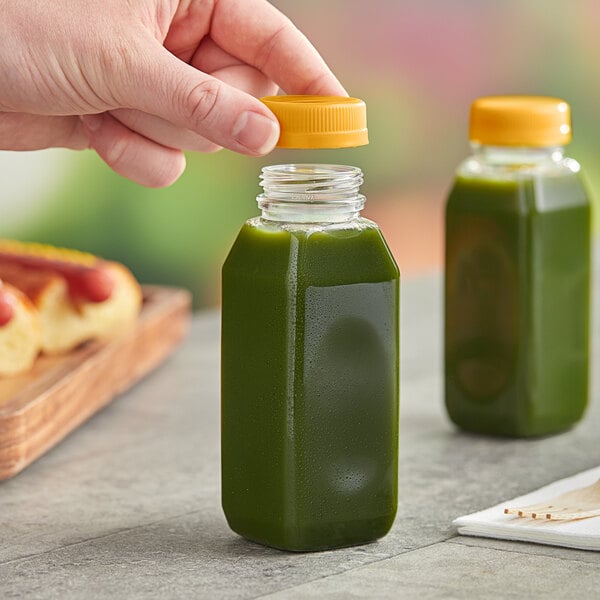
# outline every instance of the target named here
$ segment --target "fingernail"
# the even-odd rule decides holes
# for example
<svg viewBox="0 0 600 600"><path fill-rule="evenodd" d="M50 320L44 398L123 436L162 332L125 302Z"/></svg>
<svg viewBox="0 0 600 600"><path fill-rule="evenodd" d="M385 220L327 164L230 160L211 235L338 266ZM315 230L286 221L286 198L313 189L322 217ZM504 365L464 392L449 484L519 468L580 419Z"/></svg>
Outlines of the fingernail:
<svg viewBox="0 0 600 600"><path fill-rule="evenodd" d="M90 115L85 115L81 116L81 120L86 128L93 132L97 131L101 127L103 120L103 114L92 114Z"/></svg>
<svg viewBox="0 0 600 600"><path fill-rule="evenodd" d="M279 127L277 122L259 113L247 111L240 115L233 126L232 135L237 142L252 152L259 154L264 154L273 149L279 138Z"/></svg>

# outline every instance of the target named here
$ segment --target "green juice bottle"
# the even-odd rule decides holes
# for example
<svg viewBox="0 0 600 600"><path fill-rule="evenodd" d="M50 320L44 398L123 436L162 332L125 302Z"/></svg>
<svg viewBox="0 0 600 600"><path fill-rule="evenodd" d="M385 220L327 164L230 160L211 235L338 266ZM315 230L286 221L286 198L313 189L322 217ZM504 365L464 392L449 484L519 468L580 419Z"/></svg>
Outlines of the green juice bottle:
<svg viewBox="0 0 600 600"><path fill-rule="evenodd" d="M556 98L516 96L479 98L471 107L470 132L473 155L460 165L446 207L445 354L445 402L451 420L459 427L472 432L519 437L539 436L567 430L583 416L588 399L590 284L590 202L580 178L579 163L564 156L564 147L571 139L569 104Z"/></svg>
<svg viewBox="0 0 600 600"><path fill-rule="evenodd" d="M366 199L358 191L363 178L359 168L334 165L290 164L265 167L262 174L263 193L257 198L262 214L244 224L225 262L222 275L222 504L228 523L235 532L251 540L288 551L314 551L370 542L386 534L393 522L397 504L398 417L398 332L399 272L377 225L359 215ZM352 100L296 97L281 97L301 111L322 113L332 102L345 103ZM283 146L293 133L288 119L270 104L281 121ZM317 137L301 142L289 142L305 148L334 141ZM352 137L347 145L358 145ZM343 135L334 144L343 144Z"/></svg>

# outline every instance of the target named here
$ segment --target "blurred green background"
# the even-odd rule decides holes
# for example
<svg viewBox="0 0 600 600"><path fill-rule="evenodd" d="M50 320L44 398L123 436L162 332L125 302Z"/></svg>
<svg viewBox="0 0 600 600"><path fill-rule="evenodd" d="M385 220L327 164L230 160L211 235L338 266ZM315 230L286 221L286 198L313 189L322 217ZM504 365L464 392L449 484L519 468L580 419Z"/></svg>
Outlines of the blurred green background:
<svg viewBox="0 0 600 600"><path fill-rule="evenodd" d="M243 221L257 213L258 174L263 165L292 162L332 162L358 165L365 171L366 215L378 220L405 275L440 268L442 255L442 208L454 169L468 152L467 136L468 108L474 97L491 94L520 93L560 96L572 105L575 139L568 152L582 163L592 197L600 198L600 113L598 109L600 90L600 36L596 33L600 17L599 0L579 0L569 3L544 0L421 0L415 1L389 0L273 0L273 4L286 13L315 44L350 93L367 101L371 144L365 148L337 151L277 151L263 159L252 159L225 151L212 155L189 154L187 171L170 189L148 190L113 174L92 152L46 151L34 153L0 153L0 168L6 189L0 205L3 214L1 236L41 241L87 250L126 263L142 282L183 286L193 291L196 308L219 304L219 269Z"/></svg>

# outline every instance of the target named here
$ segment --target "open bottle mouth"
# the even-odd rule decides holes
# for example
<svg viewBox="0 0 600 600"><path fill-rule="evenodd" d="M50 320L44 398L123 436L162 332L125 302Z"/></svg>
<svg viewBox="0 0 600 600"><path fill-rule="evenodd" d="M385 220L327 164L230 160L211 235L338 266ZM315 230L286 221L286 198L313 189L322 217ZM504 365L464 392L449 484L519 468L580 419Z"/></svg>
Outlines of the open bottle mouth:
<svg viewBox="0 0 600 600"><path fill-rule="evenodd" d="M262 169L261 182L264 192L256 198L264 219L278 221L301 222L339 222L349 220L356 217L364 206L365 197L358 192L363 180L363 173L358 167L337 165L301 164L289 164L268 166Z"/></svg>

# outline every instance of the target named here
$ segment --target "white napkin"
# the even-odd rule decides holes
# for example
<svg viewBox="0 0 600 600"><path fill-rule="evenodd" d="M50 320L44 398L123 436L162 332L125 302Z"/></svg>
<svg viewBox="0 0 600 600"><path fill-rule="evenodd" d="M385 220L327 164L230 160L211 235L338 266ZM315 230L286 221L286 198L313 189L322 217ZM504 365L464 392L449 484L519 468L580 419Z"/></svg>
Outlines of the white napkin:
<svg viewBox="0 0 600 600"><path fill-rule="evenodd" d="M503 511L507 507L519 507L548 501L563 493L593 484L600 478L600 466L567 478L557 481L528 494L501 503L491 508L455 519L453 523L457 528L459 534L522 541L588 550L600 551L600 516L574 521L556 521L524 518L513 515L505 515Z"/></svg>

